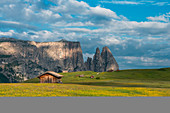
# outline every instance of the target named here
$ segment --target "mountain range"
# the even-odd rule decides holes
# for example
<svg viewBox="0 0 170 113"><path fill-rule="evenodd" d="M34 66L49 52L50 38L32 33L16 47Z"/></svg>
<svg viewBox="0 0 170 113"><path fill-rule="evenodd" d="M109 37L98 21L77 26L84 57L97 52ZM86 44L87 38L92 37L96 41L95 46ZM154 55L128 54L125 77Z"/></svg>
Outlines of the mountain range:
<svg viewBox="0 0 170 113"><path fill-rule="evenodd" d="M116 61L108 47L103 47L101 54L99 48L97 48L95 54L92 58L88 57L86 62L84 62L83 57L82 51L81 47L80 42L76 42L68 41L63 39L59 41L53 42L40 42L30 41L20 40L12 38L0 38L0 82L21 82L21 81L33 78L40 74L44 73L46 71L65 72L86 71L104 72L105 71L115 71L119 70L119 67Z"/></svg>

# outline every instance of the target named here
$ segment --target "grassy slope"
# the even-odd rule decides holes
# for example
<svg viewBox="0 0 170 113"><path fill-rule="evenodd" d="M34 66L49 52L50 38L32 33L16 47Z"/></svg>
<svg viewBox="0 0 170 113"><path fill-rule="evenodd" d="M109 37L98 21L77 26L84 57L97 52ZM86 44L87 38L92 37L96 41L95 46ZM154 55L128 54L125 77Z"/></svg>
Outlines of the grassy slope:
<svg viewBox="0 0 170 113"><path fill-rule="evenodd" d="M128 87L143 87L162 88L170 88L170 68L166 68L162 69L140 69L128 70L124 70L117 72L103 72L99 74L97 74L97 72L88 71L80 72L64 73L60 73L65 76L62 78L64 84L75 84L86 85L103 86ZM34 78L24 82L28 83L39 83L39 79L38 78ZM82 74L86 76L79 78L80 77L76 77L76 75L80 75ZM96 77L93 79L91 79L90 76L93 75ZM98 77L100 77L100 79L95 79Z"/></svg>
<svg viewBox="0 0 170 113"><path fill-rule="evenodd" d="M170 89L152 88L148 88L130 87L120 87L102 86L94 86L84 85L66 84L62 84L48 83L44 84L36 83L14 83L10 84L9 82L8 84L2 83L4 84L0 84L0 97L43 97L66 96L170 96Z"/></svg>
<svg viewBox="0 0 170 113"><path fill-rule="evenodd" d="M27 83L9 84L1 84L0 87L0 96L54 96L170 96L170 68L165 68L163 69L144 69L140 70L136 69L132 70L124 70L117 72L103 72L99 74L97 74L97 72L86 71L82 72L62 73L60 74L64 75L63 79L63 84L47 84L49 83L43 84L36 84L39 83L39 79L37 78L32 79L25 81ZM81 75L79 74L84 74L85 76L80 78L75 75ZM89 78L92 74L96 77L93 79ZM100 80L95 78L100 77Z"/></svg>

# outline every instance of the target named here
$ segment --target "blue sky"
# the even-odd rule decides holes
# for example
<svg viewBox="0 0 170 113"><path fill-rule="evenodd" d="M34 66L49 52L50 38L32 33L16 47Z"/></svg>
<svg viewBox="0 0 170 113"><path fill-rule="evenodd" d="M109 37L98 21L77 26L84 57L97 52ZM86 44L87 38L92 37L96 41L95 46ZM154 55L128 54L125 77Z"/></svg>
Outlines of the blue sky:
<svg viewBox="0 0 170 113"><path fill-rule="evenodd" d="M170 2L167 0L14 0L0 0L0 37L11 37L19 39L27 40L40 41L40 42L47 41L57 41L63 38L72 41L80 41L82 47L83 53L85 60L88 56L92 57L95 51L96 47L103 48L101 47L107 46L110 48L120 67L120 69L143 68L151 68L170 67Z"/></svg>

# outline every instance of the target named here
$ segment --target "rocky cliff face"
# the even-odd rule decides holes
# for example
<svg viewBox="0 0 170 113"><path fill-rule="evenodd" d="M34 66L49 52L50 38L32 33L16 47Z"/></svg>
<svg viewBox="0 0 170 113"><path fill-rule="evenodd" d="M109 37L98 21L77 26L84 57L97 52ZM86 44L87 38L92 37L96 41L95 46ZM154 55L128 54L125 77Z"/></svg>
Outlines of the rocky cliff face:
<svg viewBox="0 0 170 113"><path fill-rule="evenodd" d="M92 58L88 57L86 62L85 63L86 70L89 71L94 70L93 66L93 62Z"/></svg>
<svg viewBox="0 0 170 113"><path fill-rule="evenodd" d="M92 71L100 72L107 71L115 71L119 69L118 65L111 52L107 47L104 47L101 54L99 48L96 49L96 52L93 58L88 58L86 62L84 63L83 59L82 50L79 42L72 42L64 40L59 41L55 42L41 42L27 41L19 40L11 38L0 38L0 82L4 81L9 82L20 82L27 79L33 78L40 74L41 74L46 71L64 72L65 71L71 72L76 71L87 71L85 70Z"/></svg>
<svg viewBox="0 0 170 113"><path fill-rule="evenodd" d="M41 42L28 41L18 40L10 38L0 38L0 72L1 76L8 78L10 82L17 82L24 79L34 78L36 76L48 70L54 71L56 72L69 71L67 72L76 71L81 71L85 70L83 59L83 57L81 47L79 42L72 42L64 40L63 40L56 42L45 42L39 43Z"/></svg>
<svg viewBox="0 0 170 113"><path fill-rule="evenodd" d="M102 63L104 71L115 71L119 70L119 67L116 61L108 47L104 47L101 54L102 60L103 63Z"/></svg>
<svg viewBox="0 0 170 113"><path fill-rule="evenodd" d="M93 63L94 71L96 72L100 72L105 71L103 69L102 62L103 64L102 60L102 56L101 58L99 47L98 49L97 47L95 55L93 57Z"/></svg>
<svg viewBox="0 0 170 113"><path fill-rule="evenodd" d="M119 70L119 67L116 61L108 47L104 47L102 50L102 52L100 55L100 51L98 47L96 50L96 52L94 56L93 57L93 61L92 58L88 58L86 62L85 61L86 67L86 69L89 70L97 72L111 71L115 71Z"/></svg>

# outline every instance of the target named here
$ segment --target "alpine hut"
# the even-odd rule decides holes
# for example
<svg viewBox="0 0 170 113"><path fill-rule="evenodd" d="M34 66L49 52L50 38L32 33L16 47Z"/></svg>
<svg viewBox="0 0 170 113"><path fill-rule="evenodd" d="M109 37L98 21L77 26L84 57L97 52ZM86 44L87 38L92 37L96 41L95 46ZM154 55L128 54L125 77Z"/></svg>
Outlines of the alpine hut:
<svg viewBox="0 0 170 113"><path fill-rule="evenodd" d="M64 76L62 75L61 75L55 72L51 71L48 71L42 74L37 77L38 78L40 79L40 83L62 83L61 78Z"/></svg>

